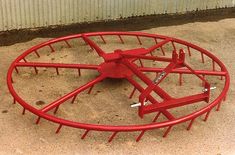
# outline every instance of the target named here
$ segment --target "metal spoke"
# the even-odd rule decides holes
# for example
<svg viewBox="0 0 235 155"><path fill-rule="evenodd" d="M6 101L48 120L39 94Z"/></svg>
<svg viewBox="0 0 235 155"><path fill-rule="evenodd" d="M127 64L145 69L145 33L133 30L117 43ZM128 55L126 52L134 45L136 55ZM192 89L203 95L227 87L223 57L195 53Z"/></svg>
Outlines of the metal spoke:
<svg viewBox="0 0 235 155"><path fill-rule="evenodd" d="M71 98L83 91L90 87L91 87L97 83L98 83L104 79L106 78L102 75L100 75L100 76L91 81L84 85L82 85L82 86L67 94L53 102L46 106L41 109L40 110L40 111L45 112L46 112L58 106L66 101Z"/></svg>
<svg viewBox="0 0 235 155"><path fill-rule="evenodd" d="M94 42L90 39L88 38L89 37L84 34L82 34L82 37L86 43L88 43L91 48L93 49L94 48L98 54L99 56L103 57L105 54L105 52Z"/></svg>
<svg viewBox="0 0 235 155"><path fill-rule="evenodd" d="M149 53L160 47L161 47L166 44L170 42L172 39L170 38L168 38L164 40L163 41L156 44L157 45L152 46L149 48L148 49Z"/></svg>

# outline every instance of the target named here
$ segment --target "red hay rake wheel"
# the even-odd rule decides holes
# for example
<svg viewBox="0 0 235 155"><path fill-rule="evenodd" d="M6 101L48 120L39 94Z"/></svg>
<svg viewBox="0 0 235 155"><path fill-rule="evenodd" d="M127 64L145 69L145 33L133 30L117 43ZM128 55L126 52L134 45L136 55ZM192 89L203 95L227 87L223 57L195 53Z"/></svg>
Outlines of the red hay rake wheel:
<svg viewBox="0 0 235 155"><path fill-rule="evenodd" d="M214 106L218 112L221 102L225 99L229 86L229 74L223 63L216 57L206 50L190 43L179 39L159 35L136 32L96 32L94 33L87 33L68 36L51 40L33 47L26 51L15 60L11 65L8 72L7 79L8 87L13 97L15 103L19 103L23 108L23 115L26 109L39 117L36 122L38 125L40 117L58 124L57 134L63 126L67 126L86 130L81 138L84 139L88 133L92 131L107 132L112 133L108 141L111 142L116 135L121 132L131 132L138 131L140 132L135 141L139 141L146 131L161 128L166 128L163 138L167 136L173 126L184 122L188 122L187 130L189 130L196 118L205 114L205 122ZM151 123L134 125L106 125L82 123L60 118L47 112L54 110L55 113L64 102L71 99L72 104L76 99L78 94L86 90L90 93L94 85L104 80L106 78L126 79L134 88L129 97L132 98L137 89L140 93L138 102L130 106L138 108L138 114L141 118L150 113L156 113L155 117ZM25 102L16 92L13 86L13 73L14 69L18 74L21 67L28 68L34 68L37 75L38 73L38 68L44 67L49 68L55 68L56 73L59 75L59 68L78 69L79 77L81 74L80 70L94 70L98 71L100 75L93 80L56 100L40 109L36 108L30 104ZM31 62L27 60L27 55L34 53L36 57L40 57L39 49L47 46L52 52L56 52L53 45L60 42L64 42L66 46L71 47L70 40L81 39L105 61L99 65L83 64L49 63L35 62ZM182 85L183 80L181 75L193 75L203 83L202 87L203 91L200 93L178 98L172 96L158 85L170 74L179 74L179 84ZM98 37L102 40L104 45L109 42L105 38L109 36L116 37L122 45L126 43L124 38L129 37L135 37L138 43L142 45L144 39L150 39L155 42L151 47L145 48L138 48L127 50L123 50L117 49L110 53L105 52L91 37ZM201 108L189 114L178 117L175 116L168 110L198 102L203 102L207 103ZM186 57L191 58L191 55L200 55L201 63L205 63L205 56L210 60L212 65L211 69L203 70L199 69L195 69L186 61ZM220 93L213 101L210 100L211 94L211 90L215 88L206 80L205 76L219 77L224 83ZM151 61L168 63L165 67L145 67L142 61ZM148 87L142 87L132 76L138 77ZM156 122L158 118L162 113L168 121ZM156 77L153 80L144 73L156 73ZM172 45L172 50L167 50L163 47L167 44ZM152 92L156 94L160 97L162 102L152 96ZM156 56L154 52L158 49L161 53ZM170 53L170 57L165 56L166 52ZM138 59L140 65L135 64ZM181 48L177 48L180 44Z"/></svg>

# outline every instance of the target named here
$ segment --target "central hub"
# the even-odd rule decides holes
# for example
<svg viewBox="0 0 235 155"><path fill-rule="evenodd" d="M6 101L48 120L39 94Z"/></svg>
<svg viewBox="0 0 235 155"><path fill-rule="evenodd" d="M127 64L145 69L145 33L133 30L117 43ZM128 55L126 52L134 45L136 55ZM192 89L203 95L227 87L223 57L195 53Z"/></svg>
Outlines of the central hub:
<svg viewBox="0 0 235 155"><path fill-rule="evenodd" d="M107 77L112 78L123 78L128 77L133 75L133 72L126 66L121 63L115 62L115 61L113 62L105 62L101 64L99 69L98 70L99 72Z"/></svg>

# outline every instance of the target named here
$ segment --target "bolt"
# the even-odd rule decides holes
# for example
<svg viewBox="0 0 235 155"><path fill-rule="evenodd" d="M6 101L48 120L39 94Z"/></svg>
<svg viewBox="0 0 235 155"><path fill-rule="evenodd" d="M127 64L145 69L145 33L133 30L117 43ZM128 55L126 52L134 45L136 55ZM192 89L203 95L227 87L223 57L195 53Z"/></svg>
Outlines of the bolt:
<svg viewBox="0 0 235 155"><path fill-rule="evenodd" d="M210 90L212 90L216 89L216 87L210 87ZM206 88L201 91L206 92L209 90Z"/></svg>

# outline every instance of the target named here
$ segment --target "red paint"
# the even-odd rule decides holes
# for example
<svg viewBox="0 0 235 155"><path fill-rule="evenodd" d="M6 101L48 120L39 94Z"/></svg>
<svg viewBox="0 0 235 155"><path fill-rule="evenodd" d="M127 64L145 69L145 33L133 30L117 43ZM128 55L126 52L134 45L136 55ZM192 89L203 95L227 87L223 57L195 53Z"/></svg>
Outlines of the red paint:
<svg viewBox="0 0 235 155"><path fill-rule="evenodd" d="M26 51L15 60L10 67L7 76L7 81L8 87L14 99L14 103L19 103L25 110L29 111L38 116L36 123L39 123L41 117L42 118L58 124L57 134L63 125L86 130L82 137L83 140L90 131L100 131L113 132L108 142L111 142L118 132L128 132L139 131L141 132L137 139L138 142L146 131L161 128L167 128L167 129L164 135L165 138L174 125L188 121L191 121L187 129L190 129L194 120L201 115L206 114L205 120L207 119L212 108L216 106L218 110L221 102L225 97L229 88L230 78L227 70L223 63L216 57L206 50L199 47L188 42L173 38L154 34L150 34L138 32L94 32L74 35L53 39L47 42L35 46ZM106 78L112 78L125 79L135 87L130 96L130 99L136 90L140 91L139 100L141 104L138 115L143 118L145 114L151 113L153 112L157 114L153 122L148 124L134 125L111 125L87 124L59 118L52 114L47 113L51 110L55 108L55 113L61 104L70 99L74 102L78 94L86 90L92 89L94 85L104 80ZM58 69L63 68L74 69L78 70L80 76L81 74L80 69L96 70L101 74L93 80L56 100L41 109L37 109L30 104L26 103L15 91L13 86L12 75L13 71L21 67L27 67L38 68L43 67L50 68L54 68L59 76ZM99 56L103 58L104 62L98 65L88 64L74 64L52 63L43 63L26 61L27 55L34 53L39 57L39 49L48 45L52 52L56 52L52 45L59 42L65 42L68 47L71 47L68 40L82 38L88 46L96 52ZM210 91L198 94L193 94L180 98L174 98L167 93L164 89L158 86L163 79L167 77L169 73L175 73L180 75L180 84L182 84L182 74L193 74L203 82L204 88L209 90L210 85L203 76L208 75L225 77L224 87L220 95L213 101L209 103ZM93 37L95 36L99 36L104 43L108 42L103 38L106 36L116 36L124 44L123 37L136 37L139 43L142 44L141 40L145 37L154 39L156 44L148 48L139 48L128 50L116 50L111 53L107 53L102 49L93 41L88 37ZM188 65L185 61L185 54L183 50L177 48L174 43L183 45L187 48L190 56L191 56L190 48L195 50L193 54L201 54L202 60L204 63L204 55L213 62L212 66L213 70L195 70ZM174 117L168 110L168 109L195 103L201 101L209 102L202 109L182 117ZM168 62L169 64L164 68L155 68L140 66L136 65L134 61L144 59L160 62ZM163 51L163 46L171 42L174 49L172 53L172 58L149 55L157 49L161 49L163 54L170 51ZM143 72L151 72L158 73L155 81L147 77ZM143 88L140 84L133 79L134 74L147 85L147 88ZM163 99L161 103L151 96L151 91L157 94ZM161 113L165 117L169 120L162 122L155 122ZM215 65L221 68L220 72L215 70ZM145 100L153 104L144 105Z"/></svg>

